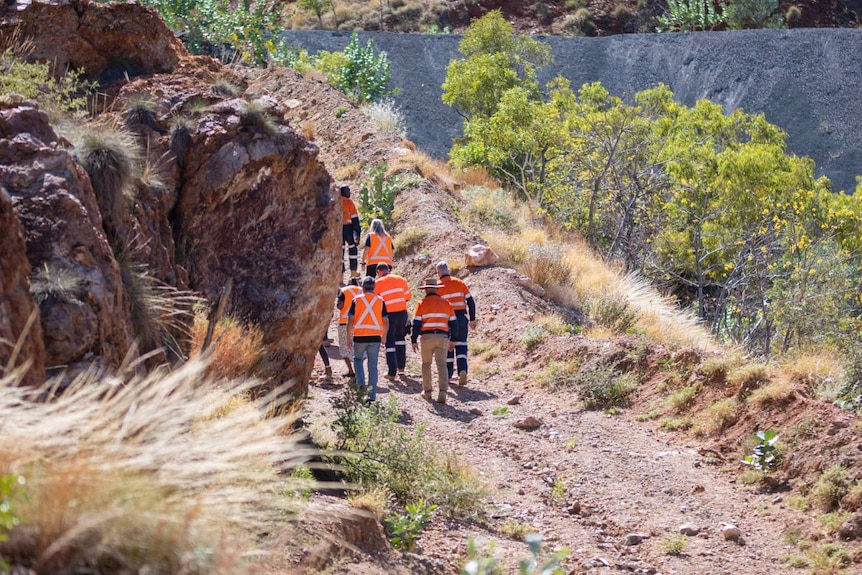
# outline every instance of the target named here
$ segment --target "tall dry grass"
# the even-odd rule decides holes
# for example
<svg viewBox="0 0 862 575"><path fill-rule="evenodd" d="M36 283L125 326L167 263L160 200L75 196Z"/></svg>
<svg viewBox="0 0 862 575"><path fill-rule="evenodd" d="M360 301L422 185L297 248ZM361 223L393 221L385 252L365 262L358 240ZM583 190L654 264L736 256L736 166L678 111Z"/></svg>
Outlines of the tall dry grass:
<svg viewBox="0 0 862 575"><path fill-rule="evenodd" d="M100 573L231 574L244 572L247 562L242 551L257 531L282 515L290 500L284 497L286 472L307 459L295 436L285 433L291 421L264 417L262 407L241 399L254 382L237 380L215 386L204 380L204 363L191 362L176 370L135 377L132 365L121 378L101 375L95 368L79 376L60 393L54 381L36 389L20 387L20 371L0 379L0 476L23 477L10 509L19 522L0 544L0 553L10 564L25 566L37 575L78 572L98 564Z"/></svg>
<svg viewBox="0 0 862 575"><path fill-rule="evenodd" d="M265 349L263 343L263 332L256 326L242 323L230 317L220 318L214 329L211 344L207 351L207 361L204 369L207 377L216 380L229 380L253 376L265 355ZM207 318L201 313L196 313L191 330L192 340L190 357L195 358L200 357L208 326Z"/></svg>

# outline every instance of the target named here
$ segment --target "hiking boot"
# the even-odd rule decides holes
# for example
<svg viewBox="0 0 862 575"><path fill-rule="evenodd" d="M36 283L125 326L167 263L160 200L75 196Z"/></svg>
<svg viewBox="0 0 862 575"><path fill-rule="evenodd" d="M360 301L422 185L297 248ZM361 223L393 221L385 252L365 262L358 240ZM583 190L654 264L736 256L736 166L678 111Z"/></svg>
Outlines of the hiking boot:
<svg viewBox="0 0 862 575"><path fill-rule="evenodd" d="M446 404L447 400L446 396L444 395L442 395L437 397L436 402L442 404Z"/></svg>
<svg viewBox="0 0 862 575"><path fill-rule="evenodd" d="M350 276L353 278L358 278L360 277L360 273L356 270L351 270L350 272Z"/></svg>
<svg viewBox="0 0 862 575"><path fill-rule="evenodd" d="M345 372L341 375L345 378L351 379L355 379L356 375L355 372Z"/></svg>
<svg viewBox="0 0 862 575"><path fill-rule="evenodd" d="M394 381L397 377L396 375L392 375L387 373L387 374L384 375L384 378L390 381Z"/></svg>
<svg viewBox="0 0 862 575"><path fill-rule="evenodd" d="M432 397L432 392L430 391L426 391L422 393L423 398L430 401Z"/></svg>
<svg viewBox="0 0 862 575"><path fill-rule="evenodd" d="M397 372L399 376L403 376L406 375L406 370L402 368L399 368Z"/></svg>
<svg viewBox="0 0 862 575"><path fill-rule="evenodd" d="M460 371L458 375L458 385L463 386L467 385L467 372L465 371Z"/></svg>

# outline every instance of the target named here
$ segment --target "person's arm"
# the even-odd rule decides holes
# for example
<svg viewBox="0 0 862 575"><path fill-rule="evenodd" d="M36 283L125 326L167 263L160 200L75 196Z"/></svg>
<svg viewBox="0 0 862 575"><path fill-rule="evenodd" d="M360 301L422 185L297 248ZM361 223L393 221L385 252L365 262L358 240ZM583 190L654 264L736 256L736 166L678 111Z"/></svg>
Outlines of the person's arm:
<svg viewBox="0 0 862 575"><path fill-rule="evenodd" d="M358 214L354 214L351 220L355 242L358 244L361 236L361 225L360 220Z"/></svg>
<svg viewBox="0 0 862 575"><path fill-rule="evenodd" d="M455 342L451 340L453 332L454 334L457 330L457 319L454 312L450 307L449 328L448 338L449 336L448 348L451 352L455 347Z"/></svg>
<svg viewBox="0 0 862 575"><path fill-rule="evenodd" d="M353 338L354 325L355 309L355 301L351 306L348 312L347 333L348 340L352 340Z"/></svg>
<svg viewBox="0 0 862 575"><path fill-rule="evenodd" d="M343 308L345 300L345 296L343 291L339 290L339 291L336 302L337 309L340 311Z"/></svg>
<svg viewBox="0 0 862 575"><path fill-rule="evenodd" d="M388 334L389 328L389 318L388 316L389 314L384 301L382 305L383 327L384 336L383 341L386 337L385 334Z"/></svg>
<svg viewBox="0 0 862 575"><path fill-rule="evenodd" d="M470 330L475 329L476 323L476 305L471 293L468 291L465 298L466 303L468 307L468 311L469 323L468 323Z"/></svg>
<svg viewBox="0 0 862 575"><path fill-rule="evenodd" d="M366 266L367 254L370 248L370 233L366 238L365 244L363 246L360 260L362 266Z"/></svg>

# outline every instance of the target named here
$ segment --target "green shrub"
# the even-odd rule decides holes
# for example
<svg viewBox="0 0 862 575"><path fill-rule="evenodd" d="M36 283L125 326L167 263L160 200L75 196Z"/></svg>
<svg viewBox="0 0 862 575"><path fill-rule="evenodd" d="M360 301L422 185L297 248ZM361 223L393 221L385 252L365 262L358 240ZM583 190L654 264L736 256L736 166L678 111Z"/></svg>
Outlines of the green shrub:
<svg viewBox="0 0 862 575"><path fill-rule="evenodd" d="M823 472L812 487L810 494L810 498L815 505L824 512L829 512L838 508L842 498L848 493L850 486L850 477L847 469L840 465L834 465Z"/></svg>
<svg viewBox="0 0 862 575"><path fill-rule="evenodd" d="M448 517L458 519L469 519L477 517L482 511L485 499L489 496L489 489L485 482L474 472L472 468L462 463L454 453L448 452L437 462L439 466L438 471L428 487L428 498L440 507L441 511Z"/></svg>
<svg viewBox="0 0 862 575"><path fill-rule="evenodd" d="M588 302L588 315L598 324L608 329L615 334L622 335L627 333L637 322L640 317L640 312L632 306L623 295L614 294L590 298Z"/></svg>
<svg viewBox="0 0 862 575"><path fill-rule="evenodd" d="M25 495L24 488L26 482L23 476L12 474L2 474L0 477L0 541L5 541L8 532L20 523L16 510L17 505Z"/></svg>
<svg viewBox="0 0 862 575"><path fill-rule="evenodd" d="M531 351L546 340L549 334L549 332L542 326L534 324L527 324L523 330L520 339L520 343L526 347L527 351Z"/></svg>
<svg viewBox="0 0 862 575"><path fill-rule="evenodd" d="M752 453L744 457L742 461L745 465L751 466L752 468L762 472L769 472L773 468L777 461L775 444L780 436L773 430L761 431L756 432L757 442L752 449Z"/></svg>
<svg viewBox="0 0 862 575"><path fill-rule="evenodd" d="M729 0L724 7L724 16L729 28L734 29L779 28L785 27L783 17L779 14L775 14L778 8L778 0Z"/></svg>
<svg viewBox="0 0 862 575"><path fill-rule="evenodd" d="M582 370L575 378L575 384L585 407L589 409L601 409L613 407L624 407L630 404L630 397L637 389L638 383L635 375L631 373L621 373L610 364L599 364L590 369Z"/></svg>
<svg viewBox="0 0 862 575"><path fill-rule="evenodd" d="M82 80L83 70L69 69L59 77L55 77L49 64L27 62L25 57L28 50L27 43L20 43L16 46L6 47L0 54L0 95L18 94L28 99L35 99L41 107L51 112L72 112L85 110L87 102L87 97L95 88L95 83Z"/></svg>
<svg viewBox="0 0 862 575"><path fill-rule="evenodd" d="M659 26L657 31L686 31L709 30L724 20L722 14L716 11L715 6L712 0L667 0L668 10L665 15L658 17Z"/></svg>
<svg viewBox="0 0 862 575"><path fill-rule="evenodd" d="M541 386L556 390L557 389L573 387L577 379L577 374L581 363L577 360L569 360L567 361L550 361L536 376L536 380Z"/></svg>
<svg viewBox="0 0 862 575"><path fill-rule="evenodd" d="M385 51L376 56L373 42L370 38L363 49L360 45L358 35L354 32L349 43L345 48L343 65L331 76L334 80L333 85L359 103L378 100L386 96L396 94L397 90L390 89L389 84L391 76L388 56Z"/></svg>
<svg viewBox="0 0 862 575"><path fill-rule="evenodd" d="M666 431L671 431L686 430L691 428L693 424L692 420L689 418L662 418L659 423L660 428Z"/></svg>
<svg viewBox="0 0 862 575"><path fill-rule="evenodd" d="M397 549L411 551L415 550L415 543L416 539L431 519L438 506L427 503L421 499L413 503L405 504L405 513L384 520L391 543Z"/></svg>
<svg viewBox="0 0 862 575"><path fill-rule="evenodd" d="M666 555L677 556L682 554L687 545L687 540L685 536L680 534L675 534L661 541L661 546L662 550Z"/></svg>
<svg viewBox="0 0 862 575"><path fill-rule="evenodd" d="M668 397L668 403L677 413L682 412L690 408L700 390L700 386L696 384L684 387L675 392Z"/></svg>

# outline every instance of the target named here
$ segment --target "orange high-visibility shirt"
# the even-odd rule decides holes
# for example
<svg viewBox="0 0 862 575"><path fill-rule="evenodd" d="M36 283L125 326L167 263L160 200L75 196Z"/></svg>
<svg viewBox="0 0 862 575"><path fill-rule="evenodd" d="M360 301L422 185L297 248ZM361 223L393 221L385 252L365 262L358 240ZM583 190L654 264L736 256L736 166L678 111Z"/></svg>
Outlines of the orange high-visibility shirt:
<svg viewBox="0 0 862 575"><path fill-rule="evenodd" d="M443 276L439 281L438 295L450 303L454 311L467 309L466 297L471 292L463 280L449 276Z"/></svg>
<svg viewBox="0 0 862 575"><path fill-rule="evenodd" d="M354 325L353 334L354 338L370 336L378 336L382 338L384 336L383 323L383 310L384 302L380 297L372 293L362 293L354 298Z"/></svg>
<svg viewBox="0 0 862 575"><path fill-rule="evenodd" d="M414 320L421 320L421 332L440 331L449 332L449 322L455 320L454 312L450 304L444 299L438 295L432 294L428 294L418 305L414 315Z"/></svg>
<svg viewBox="0 0 862 575"><path fill-rule="evenodd" d="M366 259L366 264L375 264L386 263L391 266L393 262L393 255L394 253L391 236L388 234L385 235L383 241L375 232L368 235L370 239L369 253Z"/></svg>
<svg viewBox="0 0 862 575"><path fill-rule="evenodd" d="M353 200L347 197L341 196L342 214L342 225L351 225L353 217L359 217L357 209Z"/></svg>
<svg viewBox="0 0 862 575"><path fill-rule="evenodd" d="M341 289L344 296L344 303L339 312L339 325L346 325L348 321L348 313L352 303L357 295L361 294L363 290L360 286L348 285Z"/></svg>
<svg viewBox="0 0 862 575"><path fill-rule="evenodd" d="M402 277L394 274L389 274L377 278L374 292L382 298L386 304L387 311L392 312L398 312L407 310L407 302L411 299L412 295L408 282Z"/></svg>

